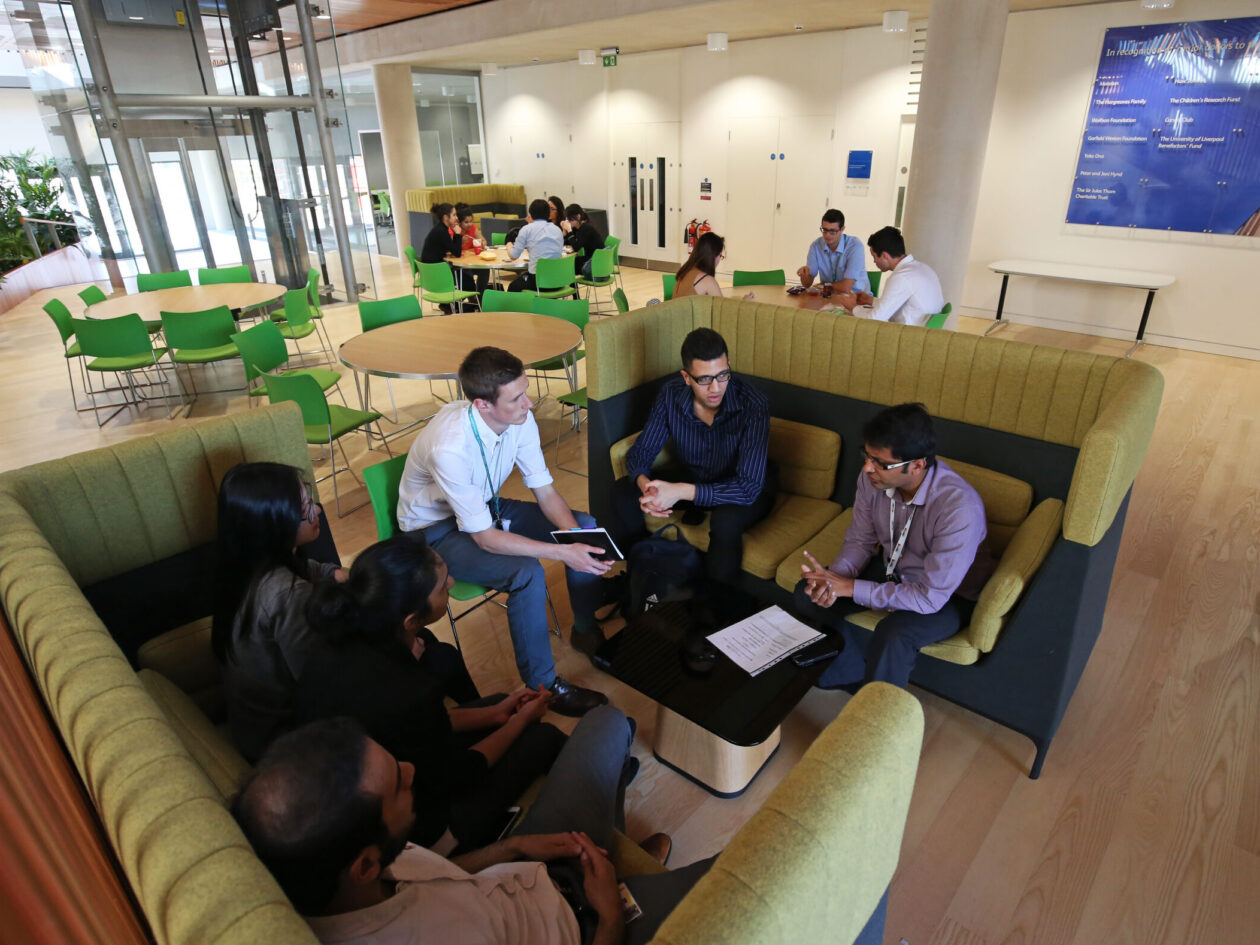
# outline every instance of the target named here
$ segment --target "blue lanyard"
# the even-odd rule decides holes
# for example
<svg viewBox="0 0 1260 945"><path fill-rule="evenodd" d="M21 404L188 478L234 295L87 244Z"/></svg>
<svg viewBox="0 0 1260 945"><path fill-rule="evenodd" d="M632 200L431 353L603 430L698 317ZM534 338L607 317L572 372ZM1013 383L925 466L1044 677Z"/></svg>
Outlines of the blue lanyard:
<svg viewBox="0 0 1260 945"><path fill-rule="evenodd" d="M843 250L845 235L842 234L835 253L835 257L832 259L831 272L831 278L826 282L833 283L839 281L837 278L840 264L842 260ZM824 242L824 254L827 250Z"/></svg>
<svg viewBox="0 0 1260 945"><path fill-rule="evenodd" d="M469 422L475 437L483 463L488 486L492 480L483 443L476 425L472 405L468 409ZM501 515L499 489L496 485L489 501L495 525L501 521Z"/></svg>

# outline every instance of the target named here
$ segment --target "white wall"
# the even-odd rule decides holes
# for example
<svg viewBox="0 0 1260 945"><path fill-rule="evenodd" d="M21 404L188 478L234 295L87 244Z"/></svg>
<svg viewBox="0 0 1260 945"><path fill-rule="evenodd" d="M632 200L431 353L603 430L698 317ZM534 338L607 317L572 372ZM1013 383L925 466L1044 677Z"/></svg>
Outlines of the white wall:
<svg viewBox="0 0 1260 945"><path fill-rule="evenodd" d="M22 152L32 148L39 155L47 157L52 155L52 149L39 114L33 92L28 88L0 88L0 128L4 129L2 149L5 153Z"/></svg>
<svg viewBox="0 0 1260 945"><path fill-rule="evenodd" d="M1109 228L1088 232L1065 223L1067 205L1104 30L1108 27L1227 18L1258 13L1254 0L1181 0L1173 11L1146 11L1131 2L1072 7L1013 14L1009 21L962 303L965 313L990 317L996 306L1001 279L985 267L999 258L1023 258L1163 272L1176 276L1176 284L1157 293L1145 338L1154 343L1260 358L1259 292L1260 238L1240 247L1237 239ZM1145 296L1142 291L1011 277L1003 318L1125 338L1134 337Z"/></svg>

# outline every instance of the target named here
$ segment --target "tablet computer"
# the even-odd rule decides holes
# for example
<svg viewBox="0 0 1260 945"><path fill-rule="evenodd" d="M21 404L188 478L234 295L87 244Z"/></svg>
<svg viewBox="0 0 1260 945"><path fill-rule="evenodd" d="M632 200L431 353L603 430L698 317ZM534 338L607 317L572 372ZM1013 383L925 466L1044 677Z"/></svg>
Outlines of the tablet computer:
<svg viewBox="0 0 1260 945"><path fill-rule="evenodd" d="M553 530L551 534L556 543L569 544L581 543L605 549L604 554L593 556L600 560L609 561L619 561L624 560L624 556L605 528L599 527L562 530Z"/></svg>

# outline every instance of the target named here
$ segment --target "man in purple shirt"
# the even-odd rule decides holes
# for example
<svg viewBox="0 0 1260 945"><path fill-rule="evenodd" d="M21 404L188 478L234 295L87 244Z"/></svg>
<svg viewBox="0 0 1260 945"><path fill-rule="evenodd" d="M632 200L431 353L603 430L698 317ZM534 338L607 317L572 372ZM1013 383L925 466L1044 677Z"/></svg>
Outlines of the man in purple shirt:
<svg viewBox="0 0 1260 945"><path fill-rule="evenodd" d="M865 459L857 487L852 519L840 554L826 569L806 550L802 579L795 589L795 608L807 619L843 633L846 646L818 680L820 688L837 688L863 681L879 680L906 687L919 648L951 636L969 622L974 602L993 568L983 544L987 532L984 506L977 492L944 462L935 458L936 438L931 418L921 404L900 404L877 413L863 428ZM865 608L890 611L877 625L863 660L854 627L843 622L848 614Z"/></svg>

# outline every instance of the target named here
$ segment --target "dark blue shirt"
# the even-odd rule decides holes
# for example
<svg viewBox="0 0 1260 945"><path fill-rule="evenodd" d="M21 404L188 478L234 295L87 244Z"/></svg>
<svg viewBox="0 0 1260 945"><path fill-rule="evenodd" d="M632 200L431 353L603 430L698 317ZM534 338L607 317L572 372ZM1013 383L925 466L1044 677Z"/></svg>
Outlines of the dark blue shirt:
<svg viewBox="0 0 1260 945"><path fill-rule="evenodd" d="M645 428L627 455L628 474L632 480L643 474L650 476L651 463L668 441L676 458L687 468L696 487L695 505L705 507L726 504L751 505L764 487L768 449L769 400L763 392L733 376L711 427L694 415L692 391L680 375L668 381L657 396Z"/></svg>

